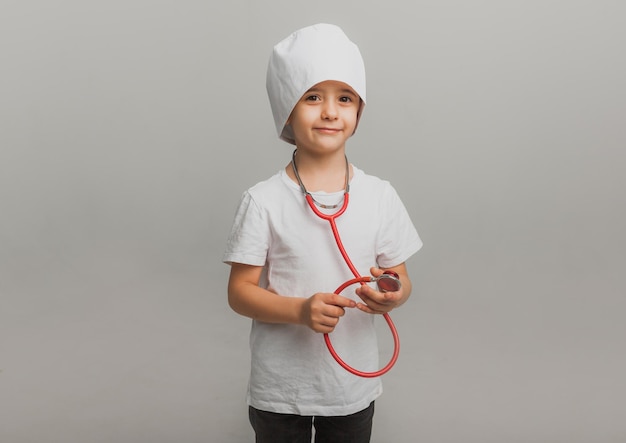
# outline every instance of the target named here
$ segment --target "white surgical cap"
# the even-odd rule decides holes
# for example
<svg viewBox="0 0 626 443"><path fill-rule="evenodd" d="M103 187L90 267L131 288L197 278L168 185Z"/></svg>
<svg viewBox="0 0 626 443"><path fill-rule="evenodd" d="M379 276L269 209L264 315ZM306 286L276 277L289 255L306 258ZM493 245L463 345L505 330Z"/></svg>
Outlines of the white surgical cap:
<svg viewBox="0 0 626 443"><path fill-rule="evenodd" d="M329 80L340 81L350 86L362 98L357 120L357 126L366 98L366 87L364 63L358 48L338 26L327 24L317 24L296 31L274 46L267 69L266 85L278 136L288 143L295 144L293 130L286 123L294 107L305 92L318 83Z"/></svg>

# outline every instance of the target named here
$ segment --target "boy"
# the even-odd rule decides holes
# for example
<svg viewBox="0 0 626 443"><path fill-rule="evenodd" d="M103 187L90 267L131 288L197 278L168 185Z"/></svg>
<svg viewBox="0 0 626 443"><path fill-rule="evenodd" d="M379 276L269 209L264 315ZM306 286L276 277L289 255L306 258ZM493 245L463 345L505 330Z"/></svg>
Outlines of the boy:
<svg viewBox="0 0 626 443"><path fill-rule="evenodd" d="M268 65L267 88L279 138L296 146L291 162L271 178L252 187L243 194L223 259L231 268L228 290L229 304L237 313L252 318L251 344L252 362L248 391L249 417L258 442L310 442L314 426L316 442L370 442L375 399L383 392L380 377L360 378L346 371L331 356L320 333L332 333L332 340L348 363L366 371L378 370L378 352L373 314L384 314L404 303L410 295L411 284L404 262L421 247L421 241L401 201L389 183L369 175L348 163L344 144L355 132L365 104L365 70L359 50L337 26L320 24L298 30L275 46ZM367 285L337 295L332 292L352 276L338 249L327 221L315 216L302 192L309 193L321 212L332 214L340 210L349 193L349 207L335 220L343 243L357 270L368 270L375 278L388 269L398 274L402 285L398 291L382 293Z"/></svg>

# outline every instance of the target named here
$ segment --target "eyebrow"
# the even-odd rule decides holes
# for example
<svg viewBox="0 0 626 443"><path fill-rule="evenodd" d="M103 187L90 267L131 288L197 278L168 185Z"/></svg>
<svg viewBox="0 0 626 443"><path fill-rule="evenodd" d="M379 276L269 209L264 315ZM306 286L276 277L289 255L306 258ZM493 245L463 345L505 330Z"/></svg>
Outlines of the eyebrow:
<svg viewBox="0 0 626 443"><path fill-rule="evenodd" d="M338 91L341 93L348 94L358 96L358 95L356 92L349 88L343 88ZM323 91L319 88L313 87L307 91L307 93L316 92L321 92Z"/></svg>

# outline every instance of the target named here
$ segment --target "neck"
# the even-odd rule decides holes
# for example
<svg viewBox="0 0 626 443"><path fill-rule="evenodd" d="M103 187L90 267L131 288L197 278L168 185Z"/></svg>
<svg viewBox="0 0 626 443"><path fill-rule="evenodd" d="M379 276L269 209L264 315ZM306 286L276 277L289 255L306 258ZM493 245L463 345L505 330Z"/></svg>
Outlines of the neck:
<svg viewBox="0 0 626 443"><path fill-rule="evenodd" d="M347 159L343 150L332 155L320 156L312 155L304 151L296 150L293 157L295 162L298 174L302 183L309 192L325 191L323 192L336 192L346 189L346 180L349 181L351 174L351 167L348 163L348 171L346 172ZM286 168L287 174L297 183L299 183L291 163Z"/></svg>

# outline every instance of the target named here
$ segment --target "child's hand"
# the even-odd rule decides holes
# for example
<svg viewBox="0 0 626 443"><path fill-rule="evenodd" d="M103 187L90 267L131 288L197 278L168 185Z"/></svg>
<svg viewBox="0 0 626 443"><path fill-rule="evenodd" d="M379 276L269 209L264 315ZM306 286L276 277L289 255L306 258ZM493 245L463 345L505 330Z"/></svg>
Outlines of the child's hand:
<svg viewBox="0 0 626 443"><path fill-rule="evenodd" d="M405 302L409 295L406 289L403 273L399 273L402 284L401 288L397 291L389 292L380 292L368 285L362 285L356 289L356 294L362 299L364 303L358 303L357 308L364 312L372 314L384 314L391 311ZM372 276L377 277L383 274L384 270L373 267L370 270Z"/></svg>
<svg viewBox="0 0 626 443"><path fill-rule="evenodd" d="M329 333L333 331L339 320L345 313L345 308L353 308L357 306L356 302L350 299L334 293L316 293L304 302L301 315L302 323L308 326L316 332L325 333Z"/></svg>

